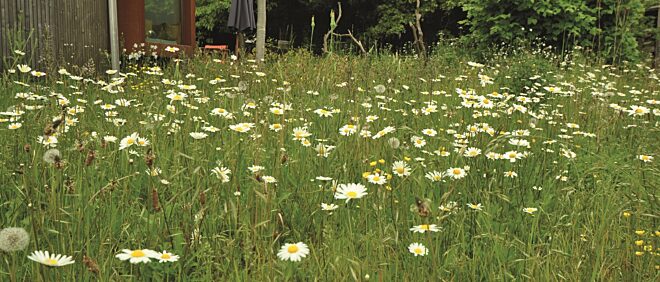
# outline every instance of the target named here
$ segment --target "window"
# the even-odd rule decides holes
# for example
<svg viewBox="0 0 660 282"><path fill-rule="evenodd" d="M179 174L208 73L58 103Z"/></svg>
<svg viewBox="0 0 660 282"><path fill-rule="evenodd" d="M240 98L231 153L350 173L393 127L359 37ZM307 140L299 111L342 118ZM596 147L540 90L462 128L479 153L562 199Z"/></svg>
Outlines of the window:
<svg viewBox="0 0 660 282"><path fill-rule="evenodd" d="M181 0L145 0L145 33L147 42L167 44L182 44Z"/></svg>

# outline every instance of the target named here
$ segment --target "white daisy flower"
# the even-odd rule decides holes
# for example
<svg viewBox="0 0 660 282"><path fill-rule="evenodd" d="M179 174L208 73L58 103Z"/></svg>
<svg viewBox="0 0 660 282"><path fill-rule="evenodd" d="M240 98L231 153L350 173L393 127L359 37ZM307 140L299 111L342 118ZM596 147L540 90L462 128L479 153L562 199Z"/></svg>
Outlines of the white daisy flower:
<svg viewBox="0 0 660 282"><path fill-rule="evenodd" d="M35 251L30 255L28 257L29 259L34 261L48 266L55 267L63 266L75 263L71 256L67 256L59 254L57 255L51 254L47 251Z"/></svg>
<svg viewBox="0 0 660 282"><path fill-rule="evenodd" d="M336 191L334 195L335 199L346 199L346 203L347 202L353 199L357 199L361 198L367 194L366 190L367 190L365 186L361 184L349 183L351 184L339 184Z"/></svg>
<svg viewBox="0 0 660 282"><path fill-rule="evenodd" d="M410 252L416 256L424 256L428 254L428 249L423 245L419 243L411 243L408 247L409 252Z"/></svg>
<svg viewBox="0 0 660 282"><path fill-rule="evenodd" d="M127 260L131 263L135 264L140 263L146 263L150 262L150 258L158 256L158 253L152 250L146 249L136 249L138 250L123 249L121 253L116 255L115 257L123 261Z"/></svg>
<svg viewBox="0 0 660 282"><path fill-rule="evenodd" d="M436 232L440 232L440 228L435 224L425 224L421 225L413 226L414 227L410 228L410 231L412 231L415 233Z"/></svg>
<svg viewBox="0 0 660 282"><path fill-rule="evenodd" d="M179 257L178 255L175 255L164 250L165 251L159 252L154 252L153 256L151 258L159 260L159 263L168 262L173 262L178 261Z"/></svg>
<svg viewBox="0 0 660 282"><path fill-rule="evenodd" d="M283 245L277 255L281 260L298 261L307 256L310 252L308 246L302 242L300 242L293 244L287 243Z"/></svg>

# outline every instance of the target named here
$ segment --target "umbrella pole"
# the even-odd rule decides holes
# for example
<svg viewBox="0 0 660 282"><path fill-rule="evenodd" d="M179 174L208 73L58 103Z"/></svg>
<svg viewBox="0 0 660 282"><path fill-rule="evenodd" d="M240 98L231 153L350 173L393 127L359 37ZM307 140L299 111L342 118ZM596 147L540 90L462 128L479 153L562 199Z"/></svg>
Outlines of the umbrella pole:
<svg viewBox="0 0 660 282"><path fill-rule="evenodd" d="M239 42L239 37L238 39L240 32L237 32L235 38L235 55L238 56L239 54L239 47L240 49Z"/></svg>
<svg viewBox="0 0 660 282"><path fill-rule="evenodd" d="M240 57L241 50L243 39L243 33L241 32L237 32L236 36L235 49L235 55L239 57Z"/></svg>

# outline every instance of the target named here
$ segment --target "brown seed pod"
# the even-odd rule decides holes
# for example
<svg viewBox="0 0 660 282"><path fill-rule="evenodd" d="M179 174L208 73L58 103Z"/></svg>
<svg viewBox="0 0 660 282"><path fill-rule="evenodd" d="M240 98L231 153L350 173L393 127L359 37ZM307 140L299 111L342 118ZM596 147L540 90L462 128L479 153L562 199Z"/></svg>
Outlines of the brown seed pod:
<svg viewBox="0 0 660 282"><path fill-rule="evenodd" d="M94 160L95 158L95 151L93 150L89 150L86 158L85 163L86 166L90 166Z"/></svg>
<svg viewBox="0 0 660 282"><path fill-rule="evenodd" d="M158 192L156 188L154 186L152 189L152 204L154 211L160 211L159 198Z"/></svg>
<svg viewBox="0 0 660 282"><path fill-rule="evenodd" d="M199 195L199 200L201 205L204 206L206 203L206 196L205 191L201 191Z"/></svg>
<svg viewBox="0 0 660 282"><path fill-rule="evenodd" d="M415 204L417 213L422 217L426 217L430 215L431 214L430 201L427 199L421 199L417 197L416 196Z"/></svg>
<svg viewBox="0 0 660 282"><path fill-rule="evenodd" d="M99 274L100 270L98 264L92 259L86 255L84 255L83 258L83 262L84 264L87 268L87 270L95 274Z"/></svg>
<svg viewBox="0 0 660 282"><path fill-rule="evenodd" d="M80 152L84 151L85 147L84 143L80 142L82 141L76 140L76 148L78 152Z"/></svg>
<svg viewBox="0 0 660 282"><path fill-rule="evenodd" d="M147 166L148 167L151 169L153 165L153 163L155 159L156 158L154 154L153 154L151 149L148 149L147 153L145 155L144 159Z"/></svg>
<svg viewBox="0 0 660 282"><path fill-rule="evenodd" d="M65 166L65 162L58 158L53 165L54 165L55 168L59 169L63 169Z"/></svg>

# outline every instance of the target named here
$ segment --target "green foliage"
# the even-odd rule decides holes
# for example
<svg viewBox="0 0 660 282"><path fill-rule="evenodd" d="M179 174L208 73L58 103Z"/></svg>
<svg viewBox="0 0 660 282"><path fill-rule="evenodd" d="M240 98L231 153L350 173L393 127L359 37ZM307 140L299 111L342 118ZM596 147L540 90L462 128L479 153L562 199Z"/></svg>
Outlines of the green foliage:
<svg viewBox="0 0 660 282"><path fill-rule="evenodd" d="M645 6L657 5L657 0L421 0L422 23L426 42L433 42L439 32L448 32L454 36L465 35L463 41L486 50L499 43L510 44L520 40L532 42L538 39L564 53L576 46L582 46L607 59L608 63L618 63L622 61L637 61L643 57L639 50L638 40L653 33L649 20L644 17ZM319 43L323 33L331 27L326 15L341 1L344 15L336 31L341 33L348 29L370 47L375 41L380 47L392 44L397 48L405 48L405 41L410 40L411 30L409 24L414 21L415 0L351 0L337 1L315 0L281 0L268 2L269 20L268 37L282 37L284 27L291 27L296 37L306 41ZM197 25L199 38L203 40L210 37L213 33L230 31L226 27L231 0L198 0L197 5ZM311 28L308 23L312 16L316 16L317 22L315 38L309 38Z"/></svg>
<svg viewBox="0 0 660 282"><path fill-rule="evenodd" d="M631 0L627 1L615 0L602 0L601 6L598 9L601 15L600 23L603 34L598 40L599 46L602 46L603 55L615 62L619 62L623 60L634 61L638 61L640 57L637 39L643 30L643 22L645 7L640 0Z"/></svg>
<svg viewBox="0 0 660 282"><path fill-rule="evenodd" d="M196 25L199 39L202 40L209 38L214 32L220 32L224 31L229 32L229 28L227 27L229 14L229 10L231 6L231 0L196 0Z"/></svg>
<svg viewBox="0 0 660 282"><path fill-rule="evenodd" d="M404 34L409 27L409 23L414 22L415 1L407 0L403 1L397 0L384 0L376 7L375 11L379 20L372 26L368 29L366 34L372 38L400 36ZM421 1L420 12L423 15L429 14L440 8L441 1Z"/></svg>
<svg viewBox="0 0 660 282"><path fill-rule="evenodd" d="M468 41L478 44L488 44L494 42L501 42L510 43L516 39L534 40L540 38L552 45L566 50L574 45L588 47L599 51L611 61L630 60L637 60L639 56L636 39L641 31L640 27L644 14L644 6L641 0L514 0L510 1L492 0L463 0L460 5L467 14L467 18L460 23L469 26L470 30Z"/></svg>

